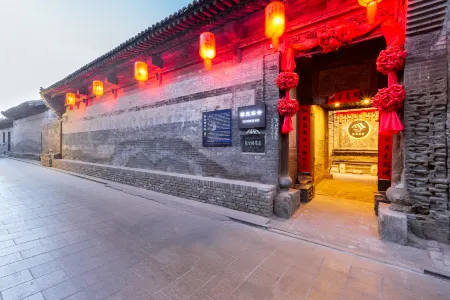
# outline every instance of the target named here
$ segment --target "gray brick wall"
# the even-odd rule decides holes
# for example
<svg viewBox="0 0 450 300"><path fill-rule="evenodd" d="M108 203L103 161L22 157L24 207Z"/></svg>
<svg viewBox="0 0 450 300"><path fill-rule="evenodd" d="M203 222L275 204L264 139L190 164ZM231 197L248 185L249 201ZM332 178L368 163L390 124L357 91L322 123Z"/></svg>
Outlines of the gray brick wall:
<svg viewBox="0 0 450 300"><path fill-rule="evenodd" d="M165 74L161 86L148 85L144 88L132 87L121 91L117 98L105 96L90 106L67 112L63 117L63 141L62 158L67 159L117 166L232 179L271 184L276 184L278 180L278 120L277 103L279 91L275 84L275 79L279 72L279 54L266 54L269 50L265 44L243 52L243 59L241 63L224 62L214 66L211 71L206 72L201 64L189 69ZM266 128L259 131L266 135L266 151L264 155L241 154L241 135L246 132L237 128L237 107L265 102L267 107L266 118ZM233 147L202 147L201 112L230 108L233 112Z"/></svg>
<svg viewBox="0 0 450 300"><path fill-rule="evenodd" d="M151 190L184 198L221 206L237 210L265 216L271 216L273 211L273 200L277 191L277 186L214 178L145 170L133 168L126 168L74 161L57 159L53 159L52 166L56 168L100 178Z"/></svg>
<svg viewBox="0 0 450 300"><path fill-rule="evenodd" d="M47 121L42 127L42 153L61 153L61 122L58 118Z"/></svg>
<svg viewBox="0 0 450 300"><path fill-rule="evenodd" d="M404 110L405 138L405 154L406 168L405 173L409 195L416 215L410 215L409 224L413 233L421 237L434 239L444 242L449 242L449 206L448 141L450 134L448 123L450 119L450 112L448 104L448 74L449 68L446 26L442 30L413 34L407 38L406 47L408 54L406 63L404 80L406 88L406 98Z"/></svg>
<svg viewBox="0 0 450 300"><path fill-rule="evenodd" d="M41 134L44 129L47 128L47 125L57 119L56 115L50 110L35 115L20 119L14 121L14 140L12 146L12 155L24 157L29 156L39 157L41 153Z"/></svg>

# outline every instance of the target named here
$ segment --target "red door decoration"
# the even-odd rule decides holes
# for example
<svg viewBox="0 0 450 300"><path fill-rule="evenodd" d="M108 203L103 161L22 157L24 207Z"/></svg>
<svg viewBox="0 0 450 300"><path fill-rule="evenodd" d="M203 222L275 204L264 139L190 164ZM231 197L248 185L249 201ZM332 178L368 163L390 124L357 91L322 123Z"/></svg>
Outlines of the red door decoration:
<svg viewBox="0 0 450 300"><path fill-rule="evenodd" d="M402 108L405 97L404 85L394 84L386 88L380 89L376 95L372 99L372 105L380 111L380 124L379 122L380 129L379 131L380 135L394 135L403 130L404 128L398 116L396 111Z"/></svg>
<svg viewBox="0 0 450 300"><path fill-rule="evenodd" d="M287 134L294 129L292 123L292 117L295 116L299 109L299 105L297 99L290 99L289 91L297 86L299 78L297 74L293 71L296 67L292 48L287 46L282 53L282 63L281 61L282 72L277 76L276 83L280 90L285 91L285 97L279 100L278 105L278 110L279 114L283 117L283 124L281 128L282 134Z"/></svg>
<svg viewBox="0 0 450 300"><path fill-rule="evenodd" d="M278 110L281 116L284 117L281 130L282 134L287 134L293 130L292 121L292 117L297 113L299 108L298 101L294 99L290 99L289 90L296 87L298 83L298 75L293 70L295 69L294 50L298 50L303 51L312 49L320 46L324 52L336 51L342 46L349 43L354 39L368 34L377 28L381 24L381 20L374 24L362 24L357 27L356 22L351 22L341 21L341 25L329 26L317 35L317 38L290 45L290 44L284 45L284 50L282 50L282 58L281 67L282 71L277 78L276 83L280 90L285 91L285 97L279 100L278 106Z"/></svg>
<svg viewBox="0 0 450 300"><path fill-rule="evenodd" d="M372 105L380 111L380 127L379 134L390 136L397 134L404 129L402 122L398 116L397 111L402 108L405 97L405 91L403 85L398 84L397 72L401 71L404 67L405 61L407 54L404 50L405 36L405 32L402 26L391 18L383 22L382 27L383 34L386 40L387 46L386 50L381 51L377 61L377 70L382 73L388 76L388 87L379 90L377 94L372 99Z"/></svg>
<svg viewBox="0 0 450 300"><path fill-rule="evenodd" d="M339 92L333 95L328 98L328 105L332 105L336 103L346 103L359 102L361 99L361 94L359 89L353 89L355 90L350 90Z"/></svg>
<svg viewBox="0 0 450 300"><path fill-rule="evenodd" d="M310 137L311 107L307 105L300 106L299 121L299 126L298 124L299 132L299 139L298 144L299 142L298 154L299 162L298 167L299 165L299 171L305 173L309 173L311 168L311 159L310 155L311 151L310 141Z"/></svg>
<svg viewBox="0 0 450 300"><path fill-rule="evenodd" d="M305 40L291 45L294 50L305 51L313 49L320 46L325 54L326 53L336 51L341 47L352 42L355 39L361 37L370 33L380 26L381 21L378 21L373 24L366 24L366 23L357 25L357 22L348 22L343 19L340 23L327 26L321 31L317 33L317 38Z"/></svg>

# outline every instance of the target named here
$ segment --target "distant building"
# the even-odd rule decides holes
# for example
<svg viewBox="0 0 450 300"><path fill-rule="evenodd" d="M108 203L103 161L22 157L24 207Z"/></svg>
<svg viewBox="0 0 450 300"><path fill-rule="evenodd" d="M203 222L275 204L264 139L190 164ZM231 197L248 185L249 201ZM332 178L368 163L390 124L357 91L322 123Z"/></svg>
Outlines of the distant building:
<svg viewBox="0 0 450 300"><path fill-rule="evenodd" d="M1 118L3 119L0 119L0 155L3 154L8 154L11 150L12 143L13 137L13 121L9 119L5 118Z"/></svg>
<svg viewBox="0 0 450 300"><path fill-rule="evenodd" d="M24 102L3 112L2 115L9 119L13 124L12 129L10 132L8 151L11 156L24 157L28 158L39 159L43 150L42 147L43 142L42 131L47 128L49 122L50 122L58 118L46 105L42 100L34 100Z"/></svg>

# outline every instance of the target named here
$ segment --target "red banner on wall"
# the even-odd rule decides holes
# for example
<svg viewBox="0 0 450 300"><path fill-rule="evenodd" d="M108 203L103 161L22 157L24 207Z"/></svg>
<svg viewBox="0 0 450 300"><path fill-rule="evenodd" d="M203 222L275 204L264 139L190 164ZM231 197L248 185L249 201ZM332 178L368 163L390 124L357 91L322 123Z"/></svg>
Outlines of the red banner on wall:
<svg viewBox="0 0 450 300"><path fill-rule="evenodd" d="M339 92L333 95L328 98L328 104L333 104L338 102L341 103L346 103L357 102L361 100L361 94L359 89L354 89L356 90L350 90Z"/></svg>
<svg viewBox="0 0 450 300"><path fill-rule="evenodd" d="M298 148L299 172L307 173L311 173L311 150L310 139L311 127L310 129L311 123L311 106L307 105L301 105L299 112L299 140L298 138L299 143Z"/></svg>
<svg viewBox="0 0 450 300"><path fill-rule="evenodd" d="M385 136L379 135L379 152L378 171L378 175L379 179L386 180L391 180L392 166L392 158L393 136Z"/></svg>
<svg viewBox="0 0 450 300"><path fill-rule="evenodd" d="M366 109L364 110L356 110L338 111L336 112L336 116L343 115L355 114L370 113L375 113L379 110L375 109Z"/></svg>

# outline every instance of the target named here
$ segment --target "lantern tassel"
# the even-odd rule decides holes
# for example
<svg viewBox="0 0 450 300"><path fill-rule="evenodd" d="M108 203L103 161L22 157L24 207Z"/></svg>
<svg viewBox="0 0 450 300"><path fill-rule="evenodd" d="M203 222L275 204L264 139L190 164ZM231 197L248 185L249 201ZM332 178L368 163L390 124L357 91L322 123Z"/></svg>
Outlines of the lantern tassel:
<svg viewBox="0 0 450 300"><path fill-rule="evenodd" d="M367 15L368 23L370 24L374 24L375 22L377 12L378 2L379 1L373 1L369 3L367 7Z"/></svg>
<svg viewBox="0 0 450 300"><path fill-rule="evenodd" d="M212 68L212 60L210 59L205 58L204 61L204 65L206 70L211 70Z"/></svg>
<svg viewBox="0 0 450 300"><path fill-rule="evenodd" d="M276 37L272 38L272 45L275 50L278 50L279 46L279 38L274 38Z"/></svg>

